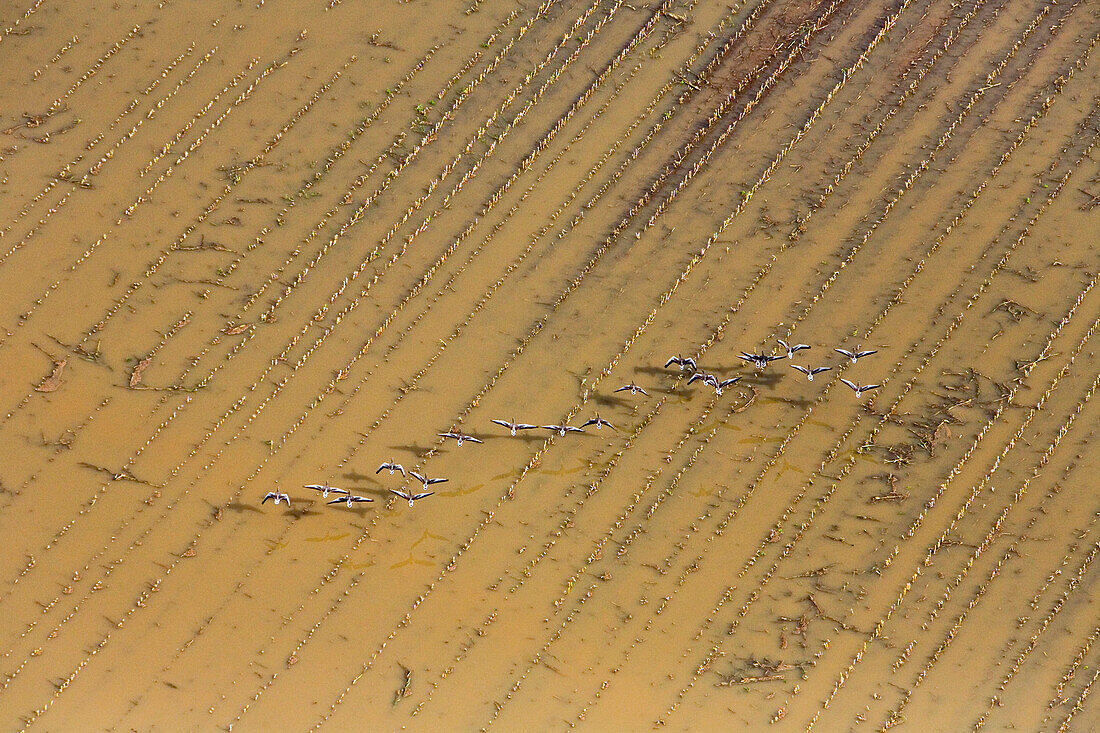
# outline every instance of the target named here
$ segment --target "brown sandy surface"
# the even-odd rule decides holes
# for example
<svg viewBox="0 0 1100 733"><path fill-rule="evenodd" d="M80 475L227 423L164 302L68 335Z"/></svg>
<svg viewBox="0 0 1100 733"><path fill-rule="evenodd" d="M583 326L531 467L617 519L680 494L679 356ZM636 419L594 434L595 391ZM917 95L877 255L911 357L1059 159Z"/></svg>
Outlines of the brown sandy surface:
<svg viewBox="0 0 1100 733"><path fill-rule="evenodd" d="M0 14L0 730L764 730L1090 730L1100 726L1100 599L1098 341L1100 323L1099 6L1084 0L733 0L592 0L81 2L18 0ZM412 507L388 491L421 484L376 468L386 460L447 482ZM539 428L511 436L490 419L579 425L597 413L614 425L565 435ZM742 376L720 394L665 360L680 353L720 379ZM813 347L757 371L740 352L780 353L777 338ZM328 482L374 501L332 506L304 484ZM459 445L436 434L454 429L484 441ZM789 365L833 367L810 382ZM853 365L833 348L876 350ZM882 385L858 398L841 380Z"/></svg>

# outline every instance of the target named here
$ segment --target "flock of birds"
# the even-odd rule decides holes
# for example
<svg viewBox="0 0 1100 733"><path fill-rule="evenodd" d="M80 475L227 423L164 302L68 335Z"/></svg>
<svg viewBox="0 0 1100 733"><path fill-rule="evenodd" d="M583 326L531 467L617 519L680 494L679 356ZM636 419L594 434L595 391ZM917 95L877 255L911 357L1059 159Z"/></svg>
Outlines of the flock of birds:
<svg viewBox="0 0 1100 733"><path fill-rule="evenodd" d="M430 478L415 471L407 471L401 464L391 461L383 462L376 470L376 475L387 469L390 476L398 472L404 477L411 477L420 482L423 490L416 492L400 489L389 489L390 493L407 501L411 508L417 501L433 495L434 491L427 491L429 486L449 481L445 478ZM584 428L594 424L597 430L605 426L615 430L614 426L598 414L579 426L566 425L565 421L557 425L542 425L519 423L514 420L492 419L491 422L509 430L511 437L521 430L542 429L555 431L560 435L584 432ZM719 397L726 388L742 380L741 375L721 380L714 375L700 371L694 359L677 354L664 363L666 368L676 365L682 371L690 369L692 373L686 384L700 381L714 388ZM784 359L793 360L796 352L812 348L806 344L789 344L781 339L777 339L785 353L774 355L741 352L738 357L762 371L772 362ZM336 495L328 504L345 504L349 509L360 503L374 502L374 498L353 494L345 489L325 484L308 484L303 487L319 492L324 500L331 494ZM455 431L436 434L446 439L453 439L459 447L466 442L483 444L480 438ZM806 375L808 381L813 381L816 374L832 370L831 366L806 367L791 363L790 367ZM851 351L840 348L833 349L855 364L861 358L874 354L877 350L861 350ZM880 384L860 385L843 378L839 380L852 390L858 399L865 392L879 388ZM291 502L288 494L272 490L264 496L261 505L270 500L276 505L285 502L290 508ZM631 395L650 395L643 387L632 382L617 388L614 392L629 391Z"/></svg>

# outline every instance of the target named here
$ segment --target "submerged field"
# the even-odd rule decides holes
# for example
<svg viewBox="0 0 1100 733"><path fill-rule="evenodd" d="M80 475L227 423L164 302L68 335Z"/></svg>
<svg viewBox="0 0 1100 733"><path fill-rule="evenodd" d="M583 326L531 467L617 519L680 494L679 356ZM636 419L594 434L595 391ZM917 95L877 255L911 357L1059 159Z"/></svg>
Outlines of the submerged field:
<svg viewBox="0 0 1100 733"><path fill-rule="evenodd" d="M756 0L404 1L77 3L23 0L0 11L0 533L0 728L7 730L562 730L1090 730L1100 725L1100 566L1097 330L1100 324L1099 6L1080 0ZM388 491L420 482L375 469L385 460L446 481L413 506ZM540 428L511 434L490 420L579 425L597 414L614 426L563 435ZM679 353L719 379L742 377L720 393L665 361ZM777 339L813 346L756 370L740 352L780 353ZM374 502L329 506L309 483L337 485ZM832 367L810 382L789 365ZM459 444L437 435L453 429L484 441ZM857 397L840 379L883 386ZM876 350L852 364L833 348Z"/></svg>

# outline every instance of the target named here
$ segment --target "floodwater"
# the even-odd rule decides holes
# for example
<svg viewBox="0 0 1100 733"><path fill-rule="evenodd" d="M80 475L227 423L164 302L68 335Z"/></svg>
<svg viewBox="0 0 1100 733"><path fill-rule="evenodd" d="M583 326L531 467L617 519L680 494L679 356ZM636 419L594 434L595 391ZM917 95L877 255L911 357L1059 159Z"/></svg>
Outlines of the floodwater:
<svg viewBox="0 0 1100 733"><path fill-rule="evenodd" d="M1095 491L1100 294L1099 7L1083 0L691 1L350 0L73 3L21 0L0 12L0 538L0 727L6 730L648 730L1089 730L1099 726L1100 502ZM411 507L389 489L419 489L418 480L375 469L386 460L445 482ZM540 428L511 434L490 420L579 425L598 414L613 425L564 435ZM742 377L721 392L665 361L679 353L719 379ZM776 339L812 346L757 370L740 352L782 353ZM374 501L334 505L303 485L329 483ZM453 430L482 439L460 445L437 434ZM852 364L833 348L875 350ZM809 381L791 365L832 367ZM858 396L840 380L882 386Z"/></svg>

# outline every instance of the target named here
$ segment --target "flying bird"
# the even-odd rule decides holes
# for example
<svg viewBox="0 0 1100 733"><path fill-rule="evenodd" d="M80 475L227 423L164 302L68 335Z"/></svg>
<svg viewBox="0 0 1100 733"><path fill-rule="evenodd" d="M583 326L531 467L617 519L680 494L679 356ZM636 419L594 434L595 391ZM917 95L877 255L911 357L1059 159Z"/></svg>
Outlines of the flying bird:
<svg viewBox="0 0 1100 733"><path fill-rule="evenodd" d="M273 499L275 504L277 505L284 501L285 501L289 508L291 505L290 497L285 493L275 492L273 491L266 494L261 502L263 504Z"/></svg>
<svg viewBox="0 0 1100 733"><path fill-rule="evenodd" d="M458 446L460 446L466 441L477 443L483 443L483 441L472 436L456 432L447 432L438 434L441 437L448 438L452 438L456 440Z"/></svg>
<svg viewBox="0 0 1100 733"><path fill-rule="evenodd" d="M802 350L810 349L811 347L805 344L796 344L792 345L781 339L777 339L778 342L786 352L786 358L791 359L797 351Z"/></svg>
<svg viewBox="0 0 1100 733"><path fill-rule="evenodd" d="M584 432L582 428L567 425L563 422L559 425L546 425L540 426L541 428L551 430L557 431L561 436L565 436L567 432Z"/></svg>
<svg viewBox="0 0 1100 733"><path fill-rule="evenodd" d="M754 354L741 351L743 352L738 357L752 364L758 369L762 370L772 361L787 358L784 356L773 356L761 354Z"/></svg>
<svg viewBox="0 0 1100 733"><path fill-rule="evenodd" d="M689 379L687 383L689 385L695 381L702 380L706 384L717 387L718 381L716 377L712 375L700 372L695 372Z"/></svg>
<svg viewBox="0 0 1100 733"><path fill-rule="evenodd" d="M741 375L720 381L713 377L709 383L716 389L716 395L721 396L723 389L737 382L741 379Z"/></svg>
<svg viewBox="0 0 1100 733"><path fill-rule="evenodd" d="M831 370L831 367L826 366L813 368L807 368L797 365L792 364L791 367L807 375L808 381L813 381L814 377L816 374Z"/></svg>
<svg viewBox="0 0 1100 733"><path fill-rule="evenodd" d="M844 349L836 348L834 350L839 353L850 359L854 365L858 359L878 352L875 350L849 351Z"/></svg>
<svg viewBox="0 0 1100 733"><path fill-rule="evenodd" d="M695 372L698 368L695 360L690 357L683 357L679 354L670 358L665 364L666 368L673 364L677 364L682 371L689 366Z"/></svg>
<svg viewBox="0 0 1100 733"><path fill-rule="evenodd" d="M376 471L376 474L381 472L383 470L388 469L390 475L394 475L395 471L401 472L402 476L406 475L404 467L400 464L390 461L381 464Z"/></svg>
<svg viewBox="0 0 1100 733"><path fill-rule="evenodd" d="M328 502L329 505L334 504L345 503L349 509L353 507L355 503L374 502L373 498L349 494L345 497L339 497Z"/></svg>
<svg viewBox="0 0 1100 733"><path fill-rule="evenodd" d="M509 429L512 436L516 435L518 430L524 430L536 428L539 426L529 424L519 423L497 419L491 419L492 422L501 426Z"/></svg>
<svg viewBox="0 0 1100 733"><path fill-rule="evenodd" d="M445 478L428 478L414 471L409 471L409 476L413 477L421 482L425 488L433 484L449 481Z"/></svg>
<svg viewBox="0 0 1100 733"><path fill-rule="evenodd" d="M347 490L341 488L330 486L326 484L310 484L303 487L321 492L323 498L327 498L329 493L338 494L349 494Z"/></svg>
<svg viewBox="0 0 1100 733"><path fill-rule="evenodd" d="M389 489L393 494L407 500L410 507L414 506L414 501L433 495L435 492L422 492L413 494L413 493L395 489ZM445 479L434 479L436 481L447 480Z"/></svg>
<svg viewBox="0 0 1100 733"><path fill-rule="evenodd" d="M880 387L882 385L876 384L872 384L860 386L846 379L842 379L840 380L854 391L857 398L864 392L875 389Z"/></svg>
<svg viewBox="0 0 1100 733"><path fill-rule="evenodd" d="M648 396L650 395L641 387L632 382L616 389L614 392L619 392L629 390L632 396L638 393Z"/></svg>
<svg viewBox="0 0 1100 733"><path fill-rule="evenodd" d="M599 413L595 413L597 414L582 424L581 428L587 427L589 425L595 425L597 430L601 429L601 427L605 425L615 430L614 426L608 421L600 417Z"/></svg>

